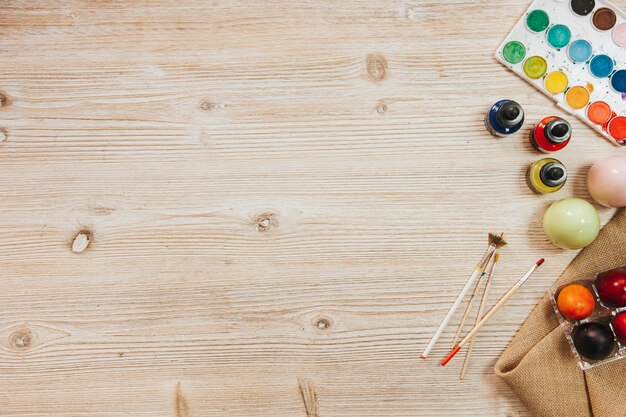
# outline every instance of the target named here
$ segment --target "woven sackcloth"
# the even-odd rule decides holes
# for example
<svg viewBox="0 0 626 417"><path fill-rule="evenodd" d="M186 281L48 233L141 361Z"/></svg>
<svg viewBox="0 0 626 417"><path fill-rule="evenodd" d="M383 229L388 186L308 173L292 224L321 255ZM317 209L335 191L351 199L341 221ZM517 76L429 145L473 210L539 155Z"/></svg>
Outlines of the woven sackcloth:
<svg viewBox="0 0 626 417"><path fill-rule="evenodd" d="M550 301L546 295L533 311L518 333L496 363L496 374L505 380L535 417L626 417L626 358L585 371L581 370L559 324ZM622 209L601 231L597 239L580 253L568 267L556 283L560 285L592 276L596 273L626 264L626 209Z"/></svg>

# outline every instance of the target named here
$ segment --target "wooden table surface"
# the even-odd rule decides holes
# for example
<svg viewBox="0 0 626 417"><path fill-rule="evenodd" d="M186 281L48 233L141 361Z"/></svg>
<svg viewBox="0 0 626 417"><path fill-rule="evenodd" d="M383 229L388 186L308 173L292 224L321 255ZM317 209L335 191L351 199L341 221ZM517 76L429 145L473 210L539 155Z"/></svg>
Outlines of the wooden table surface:
<svg viewBox="0 0 626 417"><path fill-rule="evenodd" d="M298 380L317 396L320 417L527 416L525 408L493 373L494 363L531 310L576 253L557 249L546 242L540 222L548 203L572 195L586 198L585 171L598 157L623 152L574 119L575 141L558 156L571 170L571 180L560 194L539 197L526 188L524 173L529 163L540 158L524 140L529 128L509 139L496 140L483 129L484 111L499 98L512 97L524 104L529 123L549 114L563 115L550 101L495 61L493 51L528 6L515 0L309 1L243 2L192 0L39 1L9 0L0 2L0 103L0 280L0 415L15 417L209 416L262 417L306 416ZM437 363L449 346L454 327L447 330L429 362L420 362L418 356L483 251L488 231L505 232L508 240L492 292L493 300L542 255L548 262L480 335L468 379L459 382L460 360L441 370ZM612 216L612 210L600 209L604 223Z"/></svg>

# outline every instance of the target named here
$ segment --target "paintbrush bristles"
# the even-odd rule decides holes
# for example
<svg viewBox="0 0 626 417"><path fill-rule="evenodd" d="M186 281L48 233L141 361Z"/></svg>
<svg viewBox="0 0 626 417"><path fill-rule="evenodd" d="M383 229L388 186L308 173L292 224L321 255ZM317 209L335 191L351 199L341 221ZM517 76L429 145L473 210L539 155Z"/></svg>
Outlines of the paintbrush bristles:
<svg viewBox="0 0 626 417"><path fill-rule="evenodd" d="M507 243L503 238L504 233L501 233L497 235L492 233L489 233L489 241L490 245L495 245L498 250L508 244Z"/></svg>

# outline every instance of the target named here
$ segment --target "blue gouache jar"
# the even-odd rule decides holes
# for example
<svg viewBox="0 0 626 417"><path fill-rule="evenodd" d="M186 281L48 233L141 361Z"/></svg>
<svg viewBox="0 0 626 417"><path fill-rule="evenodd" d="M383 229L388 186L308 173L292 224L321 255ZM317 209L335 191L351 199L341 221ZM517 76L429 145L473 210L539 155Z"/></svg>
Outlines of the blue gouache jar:
<svg viewBox="0 0 626 417"><path fill-rule="evenodd" d="M498 137L502 137L510 135L518 131L522 127L524 120L524 111L520 104L512 100L505 99L499 101L492 106L485 118L485 125L488 131L493 135Z"/></svg>

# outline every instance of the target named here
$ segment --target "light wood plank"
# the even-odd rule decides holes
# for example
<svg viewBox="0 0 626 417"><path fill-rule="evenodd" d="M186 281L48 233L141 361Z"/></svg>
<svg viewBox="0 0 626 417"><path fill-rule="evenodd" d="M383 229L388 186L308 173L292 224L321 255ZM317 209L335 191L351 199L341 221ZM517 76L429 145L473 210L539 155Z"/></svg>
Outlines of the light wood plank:
<svg viewBox="0 0 626 417"><path fill-rule="evenodd" d="M55 2L11 0L0 3L0 90L5 98L0 114L0 205L1 303L0 336L0 414L16 417L45 416L306 416L298 380L304 378L316 387L320 416L527 416L524 407L492 372L495 361L538 300L576 254L553 248L542 235L541 216L549 202L572 194L586 199L585 170L599 157L621 152L574 119L575 140L559 157L571 169L571 181L558 195L538 197L525 186L525 166L538 158L521 135L499 141L489 136L483 126L484 111L496 99L513 96L525 105L529 122L560 112L549 101L494 61L493 51L527 6L511 0L482 2L452 1L237 2L190 0ZM488 231L504 231L509 241L491 294L499 295L540 256L549 261L479 337L467 381L458 381L460 364L440 369L435 360L420 364L417 358L484 247ZM78 254L71 245L81 230L91 233L89 246ZM442 357L454 332L450 328L432 356ZM604 223L612 211L600 209Z"/></svg>

